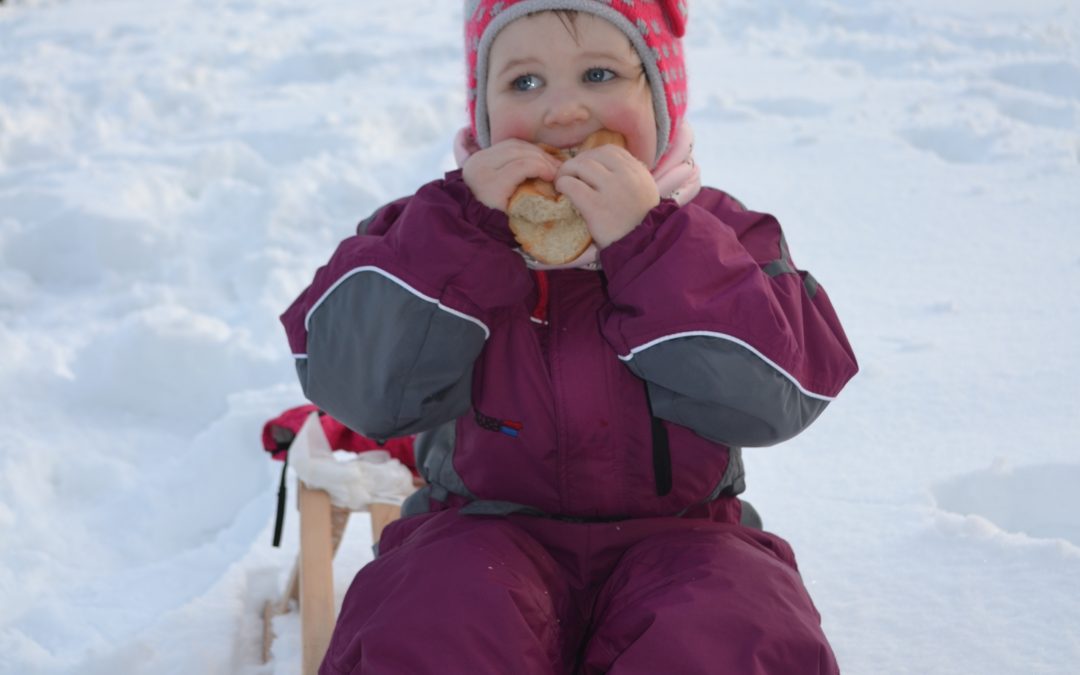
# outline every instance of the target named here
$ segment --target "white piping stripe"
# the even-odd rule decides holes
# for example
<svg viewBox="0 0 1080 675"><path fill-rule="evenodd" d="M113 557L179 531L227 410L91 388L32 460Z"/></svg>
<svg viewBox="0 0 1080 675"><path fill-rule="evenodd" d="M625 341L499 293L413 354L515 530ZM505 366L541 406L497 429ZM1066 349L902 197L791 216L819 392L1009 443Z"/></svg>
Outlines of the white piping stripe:
<svg viewBox="0 0 1080 675"><path fill-rule="evenodd" d="M293 358L298 360L307 359L309 355L305 354L293 354Z"/></svg>
<svg viewBox="0 0 1080 675"><path fill-rule="evenodd" d="M484 333L485 341L490 335L490 331L484 323L476 318L444 305L436 299L423 294L399 278L375 266L363 266L352 269L337 280L332 286L328 288L306 314L304 323L305 330L309 330L310 321L313 314L329 296L336 289L345 281L352 276L361 272L374 272L390 280L417 297L427 302L434 304L439 308L453 315L471 322L480 327Z"/></svg>
<svg viewBox="0 0 1080 675"><path fill-rule="evenodd" d="M630 361L635 355L656 345L667 341L687 337L711 337L728 341L737 344L753 353L791 382L804 394L810 397L826 401L832 401L836 398L816 393L808 390L792 375L764 355L750 344L733 336L721 333L705 331L691 331L664 336L647 343L631 349L630 355L619 355L619 359L623 361Z"/></svg>

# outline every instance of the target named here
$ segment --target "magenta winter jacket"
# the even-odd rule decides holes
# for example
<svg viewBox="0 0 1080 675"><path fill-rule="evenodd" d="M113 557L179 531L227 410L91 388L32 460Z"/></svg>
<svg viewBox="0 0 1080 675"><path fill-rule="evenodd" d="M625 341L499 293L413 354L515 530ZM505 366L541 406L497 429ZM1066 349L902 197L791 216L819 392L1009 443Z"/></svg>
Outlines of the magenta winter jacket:
<svg viewBox="0 0 1080 675"><path fill-rule="evenodd" d="M824 290L793 263L776 219L749 211L723 192L707 188L685 207L663 200L634 231L601 252L602 272L579 270L531 272L514 249L505 214L477 202L457 171L383 208L361 225L361 233L342 242L331 259L283 316L305 394L323 410L365 435L380 439L418 432L417 461L430 485L406 504L406 516L452 504L471 514L536 513L581 520L707 514L719 520L738 520L737 494L743 489L740 447L770 445L794 436L814 420L857 370L855 359Z"/></svg>

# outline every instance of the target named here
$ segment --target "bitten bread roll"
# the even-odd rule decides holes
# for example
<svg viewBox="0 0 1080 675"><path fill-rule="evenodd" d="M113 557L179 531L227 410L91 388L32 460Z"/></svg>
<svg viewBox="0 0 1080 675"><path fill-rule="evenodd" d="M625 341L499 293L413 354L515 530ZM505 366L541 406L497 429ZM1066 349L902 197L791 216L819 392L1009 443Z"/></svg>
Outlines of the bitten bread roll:
<svg viewBox="0 0 1080 675"><path fill-rule="evenodd" d="M508 206L509 226L524 251L540 263L551 265L565 264L580 256L593 243L584 220L568 198L555 190L552 183L535 178L524 181L512 195ZM541 145L545 151L565 161L582 151L608 144L615 144L625 148L625 138L618 132L603 129L591 134L578 148L562 149Z"/></svg>

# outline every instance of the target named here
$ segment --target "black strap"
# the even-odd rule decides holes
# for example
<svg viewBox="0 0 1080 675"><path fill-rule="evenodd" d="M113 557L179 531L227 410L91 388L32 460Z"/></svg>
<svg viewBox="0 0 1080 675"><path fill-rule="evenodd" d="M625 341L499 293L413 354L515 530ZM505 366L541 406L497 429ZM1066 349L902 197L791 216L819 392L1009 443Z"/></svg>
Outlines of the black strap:
<svg viewBox="0 0 1080 675"><path fill-rule="evenodd" d="M277 501L276 517L272 543L274 547L279 547L281 539L285 514L286 496L287 491L286 482L288 463L288 453L286 452L280 479Z"/></svg>
<svg viewBox="0 0 1080 675"><path fill-rule="evenodd" d="M662 497L670 493L673 485L672 468L668 432L661 419L654 415L647 381L645 382L646 398L651 418L652 452L653 466L657 495Z"/></svg>

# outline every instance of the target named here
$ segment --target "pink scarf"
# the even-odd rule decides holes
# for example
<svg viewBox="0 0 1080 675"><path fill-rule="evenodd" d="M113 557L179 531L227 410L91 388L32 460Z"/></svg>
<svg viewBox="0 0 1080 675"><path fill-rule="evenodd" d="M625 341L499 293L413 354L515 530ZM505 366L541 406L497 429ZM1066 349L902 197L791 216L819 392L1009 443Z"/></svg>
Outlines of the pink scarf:
<svg viewBox="0 0 1080 675"><path fill-rule="evenodd" d="M700 170L693 160L693 131L684 119L665 154L651 172L662 198L673 199L680 206L687 205L701 190ZM538 262L517 248L530 268L542 270L577 268L599 270L598 248L592 243L583 254L571 262L560 265L546 265ZM457 132L454 143L454 155L459 167L474 153L480 150L468 126Z"/></svg>

